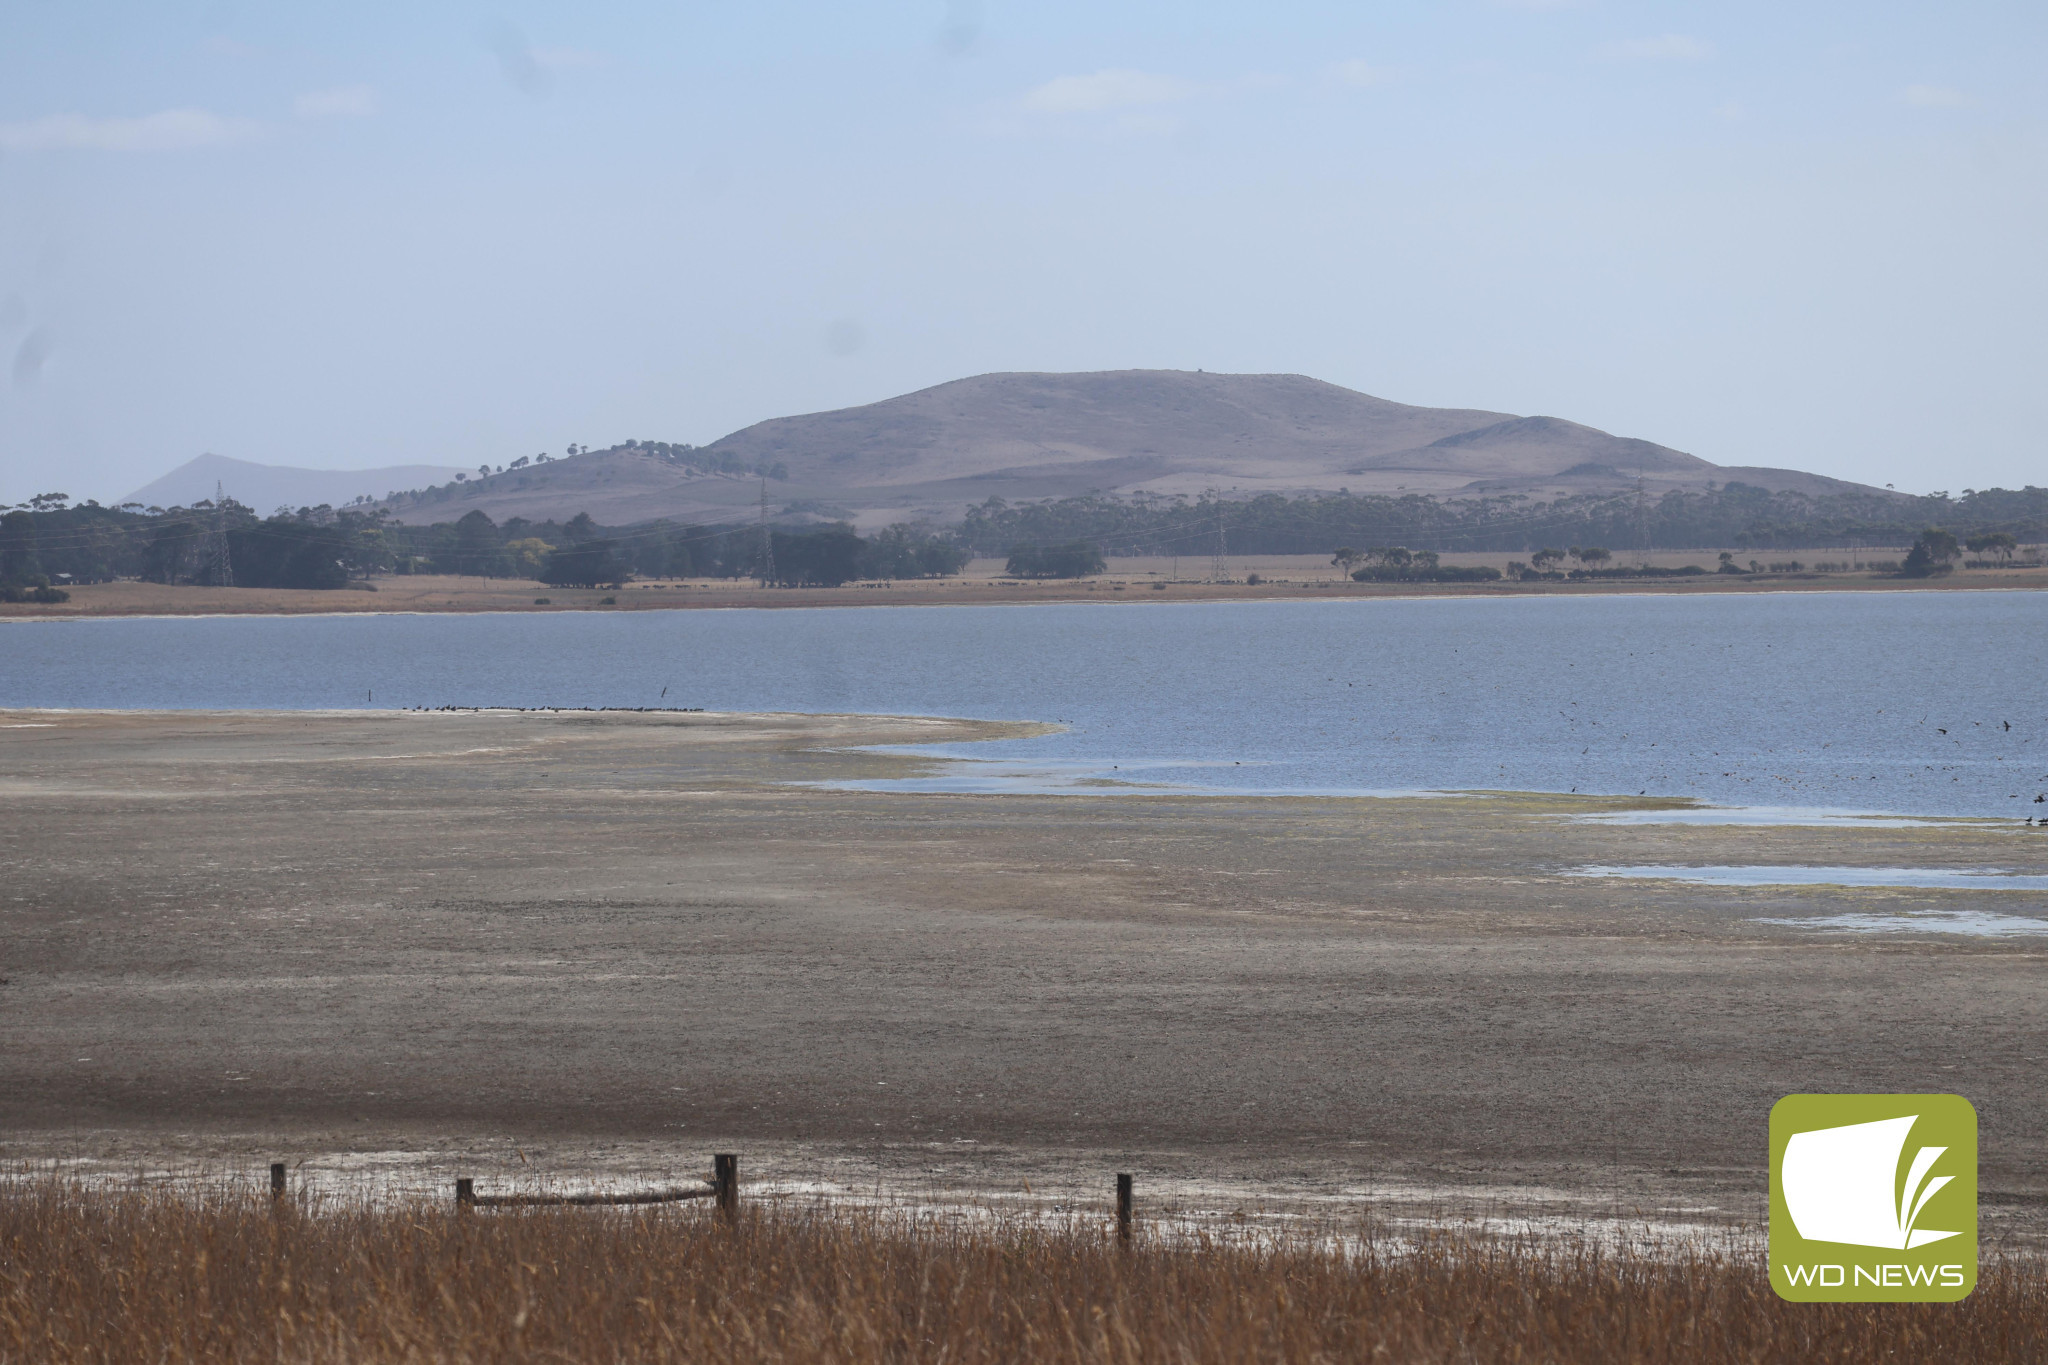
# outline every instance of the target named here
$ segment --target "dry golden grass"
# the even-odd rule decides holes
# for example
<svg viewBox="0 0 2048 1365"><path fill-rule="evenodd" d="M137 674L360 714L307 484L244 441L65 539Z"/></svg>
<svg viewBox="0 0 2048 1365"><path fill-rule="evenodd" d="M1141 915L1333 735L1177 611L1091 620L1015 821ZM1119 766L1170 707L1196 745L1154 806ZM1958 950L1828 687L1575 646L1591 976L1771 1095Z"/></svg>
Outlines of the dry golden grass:
<svg viewBox="0 0 2048 1365"><path fill-rule="evenodd" d="M1959 1305L1805 1306L1779 1303L1756 1266L1708 1254L1636 1260L1569 1244L1511 1246L1441 1238L1401 1250L1340 1256L1310 1245L1140 1245L1127 1253L1096 1229L966 1231L883 1215L751 1211L729 1229L701 1206L632 1213L570 1208L458 1213L449 1208L330 1207L313 1213L230 1194L98 1193L46 1182L0 1193L0 1359L8 1362L383 1361L1130 1361L2008 1361L2048 1356L2048 1300L2035 1267L1988 1264L1972 1297Z"/></svg>

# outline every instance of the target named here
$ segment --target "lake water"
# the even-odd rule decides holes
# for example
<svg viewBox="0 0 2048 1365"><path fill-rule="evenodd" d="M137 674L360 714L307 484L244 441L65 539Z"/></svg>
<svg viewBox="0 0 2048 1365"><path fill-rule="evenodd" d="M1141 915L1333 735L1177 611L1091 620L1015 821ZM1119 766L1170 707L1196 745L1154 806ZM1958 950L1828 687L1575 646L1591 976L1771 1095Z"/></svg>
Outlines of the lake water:
<svg viewBox="0 0 2048 1365"><path fill-rule="evenodd" d="M1123 781L1205 790L1301 792L1492 789L1683 796L1729 805L2023 818L2048 781L2048 593L1958 591L1217 603L19 621L0 626L0 705L96 708L303 708L467 705L704 707L709 709L887 713L1062 721L1069 731L1042 739L948 749L976 760L939 784L981 789Z"/></svg>

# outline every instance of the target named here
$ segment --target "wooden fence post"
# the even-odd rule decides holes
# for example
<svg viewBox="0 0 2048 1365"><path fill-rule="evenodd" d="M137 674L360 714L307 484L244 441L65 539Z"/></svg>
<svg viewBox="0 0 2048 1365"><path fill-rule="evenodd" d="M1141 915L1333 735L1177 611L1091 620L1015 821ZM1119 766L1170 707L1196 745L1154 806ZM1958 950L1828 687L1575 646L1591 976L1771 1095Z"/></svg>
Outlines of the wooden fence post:
<svg viewBox="0 0 2048 1365"><path fill-rule="evenodd" d="M1117 1234L1120 1242L1127 1246L1131 1243L1133 1235L1133 1175L1128 1173L1119 1173L1116 1177L1116 1202Z"/></svg>
<svg viewBox="0 0 2048 1365"><path fill-rule="evenodd" d="M729 1222L736 1221L738 1210L737 1154L716 1154L714 1158L714 1181L719 1212Z"/></svg>
<svg viewBox="0 0 2048 1365"><path fill-rule="evenodd" d="M474 1206L474 1199L473 1178L461 1177L456 1180L456 1191L455 1196L458 1209L468 1208Z"/></svg>
<svg viewBox="0 0 2048 1365"><path fill-rule="evenodd" d="M286 1192L286 1179L287 1171L285 1163L275 1162L270 1165L270 1188L273 1199L278 1200L282 1199Z"/></svg>

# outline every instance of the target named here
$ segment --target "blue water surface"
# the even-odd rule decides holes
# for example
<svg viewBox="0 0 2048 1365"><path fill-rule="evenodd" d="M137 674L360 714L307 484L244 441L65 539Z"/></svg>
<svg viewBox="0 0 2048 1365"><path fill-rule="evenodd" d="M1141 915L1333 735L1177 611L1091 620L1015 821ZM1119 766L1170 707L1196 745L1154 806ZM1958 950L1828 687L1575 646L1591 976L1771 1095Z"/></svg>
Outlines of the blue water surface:
<svg viewBox="0 0 2048 1365"><path fill-rule="evenodd" d="M1689 796L1722 803L1929 814L2027 815L2048 785L2048 593L1955 591L870 608L40 620L0 625L0 704L19 707L280 709L465 705L702 707L719 710L895 713L1065 722L1063 734L947 751L1046 771L1224 790L1308 792L1475 788Z"/></svg>

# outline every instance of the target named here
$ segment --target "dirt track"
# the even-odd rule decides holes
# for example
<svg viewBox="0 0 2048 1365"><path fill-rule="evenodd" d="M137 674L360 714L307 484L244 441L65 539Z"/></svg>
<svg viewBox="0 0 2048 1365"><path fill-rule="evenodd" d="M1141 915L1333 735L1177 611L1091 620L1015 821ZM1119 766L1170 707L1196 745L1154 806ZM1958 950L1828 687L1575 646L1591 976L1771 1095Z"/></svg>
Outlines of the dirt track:
<svg viewBox="0 0 2048 1365"><path fill-rule="evenodd" d="M1431 799L880 795L781 784L913 772L922 761L843 747L1015 734L1015 726L867 718L505 713L149 714L0 712L0 812L7 826L0 922L0 1158L68 1153L116 1162L379 1150L544 1151L555 1164L690 1165L717 1143L845 1169L1047 1180L1077 1163L1333 1188L1371 1178L1473 1190L1535 1185L1600 1199L1751 1215L1760 1207L1766 1110L1787 1091L1955 1090L1979 1106L1987 1216L2031 1227L2048 1192L2044 938L1842 937L1753 922L1858 909L1958 908L2040 914L2038 894L1724 888L1563 878L1581 864L1787 862L2048 869L2048 836L2015 826L1813 829L1585 825L1562 818L1623 803L1509 796Z"/></svg>

